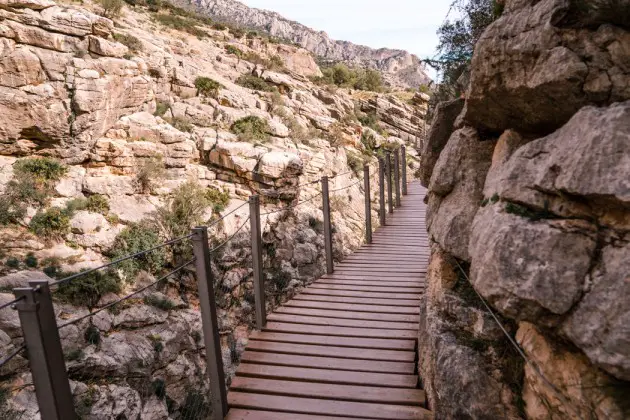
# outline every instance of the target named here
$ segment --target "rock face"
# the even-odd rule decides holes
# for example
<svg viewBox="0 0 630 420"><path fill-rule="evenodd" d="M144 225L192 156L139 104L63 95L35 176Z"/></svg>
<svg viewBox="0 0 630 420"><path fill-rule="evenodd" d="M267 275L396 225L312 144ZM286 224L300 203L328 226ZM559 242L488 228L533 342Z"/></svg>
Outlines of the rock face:
<svg viewBox="0 0 630 420"><path fill-rule="evenodd" d="M526 1L506 1L503 15L486 29L475 49L465 105L456 119L456 102L440 106L423 150L421 176L428 189L428 224L433 246L420 335L420 369L430 402L439 418L498 418L497 405L525 418L628 418L630 410L625 397L630 390L629 373L628 263L630 256L630 93L627 89L630 76L630 35L627 24L628 2L612 2ZM514 349L503 333L492 336L470 328L474 311L489 315L480 297L489 305L531 363L517 364L519 358L487 359L488 349ZM474 372L485 386L495 389L495 395L480 395L463 372ZM497 372L516 374L501 377ZM511 393L513 398L496 399ZM475 395L475 404L466 398Z"/></svg>
<svg viewBox="0 0 630 420"><path fill-rule="evenodd" d="M430 80L423 65L418 57L405 51L382 48L378 50L344 41L331 40L326 33L309 28L297 22L289 20L272 11L251 8L236 0L204 0L200 1L184 0L178 0L179 4L193 7L197 10L210 16L245 26L263 30L274 36L289 40L298 44L320 57L336 61L342 61L361 66L367 66L381 70L389 81L395 85L415 88L421 84L427 84Z"/></svg>
<svg viewBox="0 0 630 420"><path fill-rule="evenodd" d="M324 175L331 176L331 190L339 190L331 199L335 258L341 258L363 242L364 211L363 190L356 171L365 162L375 163L378 150L403 144L426 111L426 97L407 103L390 94L378 94L381 124L391 134L382 136L357 122L355 113L364 105L343 88L333 91L312 83L307 77L322 74L312 55L302 47L266 42L260 37L227 38L227 31L210 27L203 19L177 12L194 22L197 36L162 25L148 6L125 6L121 17L114 22L99 15L101 6L60 5L48 0L0 1L0 236L0 305L13 300L12 288L25 286L29 280L59 278L107 263L122 247L146 249L154 236L161 242L186 233L200 222L208 225L223 215L229 215L209 231L215 246L234 236L226 245L214 250L212 264L226 377L232 375L253 324L253 291L247 199L253 194L261 196L264 269L268 311L289 298L324 272L325 263L321 205L317 181ZM60 334L78 415L87 419L150 419L207 418L210 410L196 279L188 269L154 285L157 278L176 266L189 249L170 248L153 258L130 260L98 276L78 277L70 288L55 287L54 304L58 325L77 319L138 290L134 297L63 328ZM39 418L27 357L20 354L1 368L0 418ZM0 359L23 345L17 311L0 309ZM246 117L246 121L261 121L264 128L250 137L233 128ZM173 204L192 185L200 194ZM409 174L413 173L416 153L409 147ZM243 86L242 77L252 79L260 90ZM220 87L210 93L202 89L213 81ZM275 211L302 201L301 205L288 211ZM197 221L186 219L190 213L198 213ZM14 214L7 202L23 211ZM276 61L275 72L268 68L272 59ZM61 174L46 178L56 167ZM199 204L200 197L212 203Z"/></svg>

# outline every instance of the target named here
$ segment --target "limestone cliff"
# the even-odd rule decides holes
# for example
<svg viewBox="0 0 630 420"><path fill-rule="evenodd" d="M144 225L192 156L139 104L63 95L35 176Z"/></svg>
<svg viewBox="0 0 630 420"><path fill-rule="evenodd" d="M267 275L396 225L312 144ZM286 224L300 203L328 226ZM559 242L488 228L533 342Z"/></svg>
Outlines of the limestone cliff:
<svg viewBox="0 0 630 420"><path fill-rule="evenodd" d="M347 90L315 85L307 77L320 71L310 52L297 47L268 43L264 38L238 37L223 29L213 29L204 19L167 5L156 11L143 6L126 7L115 21L101 16L101 5L56 3L50 0L0 1L0 219L1 227L0 304L12 300L11 290L35 278L59 277L103 264L119 252L188 232L191 226L165 224L175 205L196 204L175 197L193 197L202 204L195 222L205 224L242 205L251 194L260 194L265 212L313 197L319 190L313 181L336 174L331 190L356 182L364 162L374 162L378 150L402 144L426 112L427 102L408 103L390 95L372 95L370 99L353 98ZM202 418L209 412L195 280L187 272L118 306L62 330L62 342L78 410L88 419L122 418L131 419ZM263 219L264 258L269 309L323 273L322 214L317 200L311 200L293 211L270 214ZM245 227L227 246L212 255L225 366L231 373L251 329L253 305L251 260L246 205L211 231L214 245ZM60 325L154 281L161 269L172 267L184 249L168 251L90 281L95 292L70 287L55 289L55 310ZM20 355L2 368L1 418L37 418L37 409L26 359ZM332 197L336 256L341 257L363 241L363 188L359 184ZM0 310L0 355L4 358L23 343L16 311ZM409 148L410 174L417 168L413 148ZM360 125L367 113L372 111L371 128ZM201 188L202 195L185 196ZM369 107L370 102L389 106Z"/></svg>
<svg viewBox="0 0 630 420"><path fill-rule="evenodd" d="M423 307L424 321L420 332L420 368L432 407L439 418L544 418L621 419L630 417L630 335L629 284L630 259L630 41L627 1L602 2L507 0L502 16L486 29L475 48L466 98L438 106L428 139L423 145L420 176L428 189L428 228L434 244ZM529 362L525 363L500 330L483 302L487 302L509 334L519 343Z"/></svg>
<svg viewBox="0 0 630 420"><path fill-rule="evenodd" d="M418 57L406 51L386 48L375 49L346 41L332 40L325 32L316 30L294 21L287 19L275 12L255 8L251 8L236 0L177 0L179 5L191 5L199 11L211 16L248 27L263 30L271 35L297 43L317 56L330 60L341 61L360 66L366 66L377 69L383 72L386 80L393 85L416 88L420 85L429 83L430 79L425 71L425 67Z"/></svg>

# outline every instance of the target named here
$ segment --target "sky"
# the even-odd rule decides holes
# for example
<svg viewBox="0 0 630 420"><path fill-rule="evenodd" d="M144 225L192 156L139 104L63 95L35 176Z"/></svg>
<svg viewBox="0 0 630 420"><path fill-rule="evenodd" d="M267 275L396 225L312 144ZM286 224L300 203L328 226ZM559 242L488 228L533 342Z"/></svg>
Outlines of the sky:
<svg viewBox="0 0 630 420"><path fill-rule="evenodd" d="M297 21L316 30L324 30L332 39L343 40L376 48L385 47L403 49L415 54L421 58L432 57L435 53L435 48L438 42L436 31L444 20L452 0L277 0L239 0L250 6L275 11L287 18ZM430 71L430 76L435 77L435 72Z"/></svg>

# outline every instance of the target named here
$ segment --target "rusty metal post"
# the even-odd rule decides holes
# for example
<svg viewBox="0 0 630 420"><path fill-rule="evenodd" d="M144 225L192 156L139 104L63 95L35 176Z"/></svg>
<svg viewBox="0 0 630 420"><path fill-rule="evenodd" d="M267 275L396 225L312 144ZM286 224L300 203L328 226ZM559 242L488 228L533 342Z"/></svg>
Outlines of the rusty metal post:
<svg viewBox="0 0 630 420"><path fill-rule="evenodd" d="M321 180L322 191L324 226L324 236L326 259L327 273L332 274L334 270L332 238L332 230L330 214L329 187L328 177L324 176Z"/></svg>
<svg viewBox="0 0 630 420"><path fill-rule="evenodd" d="M400 160L399 155L400 151L399 149L394 152L394 179L396 196L395 203L397 209L401 206L401 196L400 173Z"/></svg>
<svg viewBox="0 0 630 420"><path fill-rule="evenodd" d="M223 420L228 411L226 385L219 332L211 265L207 227L198 227L193 229L193 249L195 260L196 275L198 284L199 303L201 310L202 325L206 356L207 370L209 378L211 399L213 409L212 420Z"/></svg>
<svg viewBox="0 0 630 420"><path fill-rule="evenodd" d="M389 213L393 213L394 209L393 202L392 176L391 152L387 150L386 155L386 171L387 185L388 203L388 207Z"/></svg>
<svg viewBox="0 0 630 420"><path fill-rule="evenodd" d="M379 219L381 227L386 225L386 219L385 196L385 171L384 162L382 158L378 158L379 166L379 172L378 177L379 175Z"/></svg>
<svg viewBox="0 0 630 420"><path fill-rule="evenodd" d="M15 297L23 297L15 306L18 312L26 347L36 395L42 420L77 420L76 415L57 325L48 281L29 281L29 287L18 288L14 289Z"/></svg>
<svg viewBox="0 0 630 420"><path fill-rule="evenodd" d="M372 234L371 211L371 202L370 179L370 174L369 167L366 163L363 168L364 172L364 186L365 206L366 228L366 243L372 243Z"/></svg>
<svg viewBox="0 0 630 420"><path fill-rule="evenodd" d="M407 167L406 152L406 148L403 144L403 146L401 146L401 155L402 153L401 159L402 181L402 192L403 196L408 194L407 185Z"/></svg>
<svg viewBox="0 0 630 420"><path fill-rule="evenodd" d="M260 199L258 195L251 195L249 201L250 212L251 242L253 276L255 303L256 328L260 331L263 329L266 323L266 303L264 284L262 250L262 239L260 215Z"/></svg>

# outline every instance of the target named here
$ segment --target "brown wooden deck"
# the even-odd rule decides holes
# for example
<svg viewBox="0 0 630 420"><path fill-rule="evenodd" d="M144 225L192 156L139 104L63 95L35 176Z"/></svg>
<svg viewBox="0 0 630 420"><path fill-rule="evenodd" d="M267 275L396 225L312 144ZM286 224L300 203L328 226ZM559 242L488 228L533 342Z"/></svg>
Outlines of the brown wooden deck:
<svg viewBox="0 0 630 420"><path fill-rule="evenodd" d="M378 229L373 236L373 243L362 247L335 267L335 274L323 276L269 316L266 328L261 332L253 332L229 391L228 398L230 410L226 418L230 420L305 420L357 418L376 419L423 419L433 417L425 408L425 394L419 387L416 364L417 336L419 317L419 296L423 293L429 252L425 221L424 189L417 183L411 183L399 209L387 218L387 226Z"/></svg>

